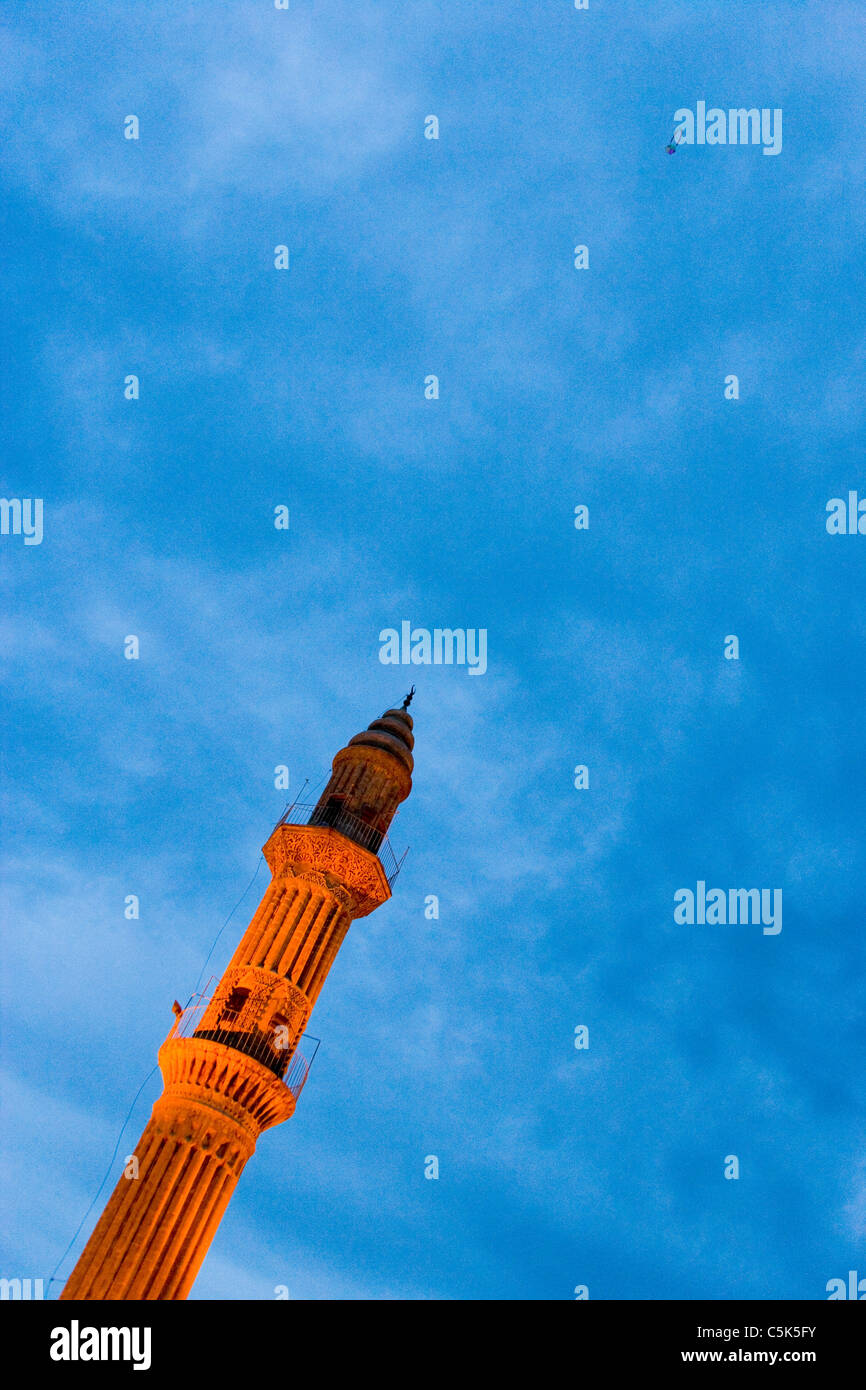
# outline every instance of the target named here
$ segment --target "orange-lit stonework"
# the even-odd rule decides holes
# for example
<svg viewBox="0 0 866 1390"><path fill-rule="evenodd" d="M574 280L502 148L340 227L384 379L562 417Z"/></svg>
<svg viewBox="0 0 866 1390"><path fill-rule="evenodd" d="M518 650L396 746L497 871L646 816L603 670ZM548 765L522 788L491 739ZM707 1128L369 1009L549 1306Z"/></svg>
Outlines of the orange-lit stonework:
<svg viewBox="0 0 866 1390"><path fill-rule="evenodd" d="M104 1211L60 1296L67 1300L176 1300L188 1295L240 1175L262 1132L292 1115L306 1073L295 1051L326 977L352 921L367 915L389 898L396 869L386 835L395 812L412 788L413 721L406 706L389 710L336 755L329 782L305 824L279 822L263 849L273 879L211 998L194 1008L180 1011L158 1055L164 1087L134 1153L137 1164L128 1163Z"/></svg>

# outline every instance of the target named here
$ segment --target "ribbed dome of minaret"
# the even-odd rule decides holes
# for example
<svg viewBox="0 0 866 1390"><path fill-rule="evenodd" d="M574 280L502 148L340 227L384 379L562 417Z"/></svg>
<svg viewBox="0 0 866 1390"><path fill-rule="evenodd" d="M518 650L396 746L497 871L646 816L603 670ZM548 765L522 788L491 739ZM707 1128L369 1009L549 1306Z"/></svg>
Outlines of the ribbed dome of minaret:
<svg viewBox="0 0 866 1390"><path fill-rule="evenodd" d="M415 690L406 695L403 708L390 708L370 724L366 730L353 736L334 758L331 776L312 813L309 824L331 826L376 852L400 803L408 796L412 786L414 737L413 720L407 709Z"/></svg>
<svg viewBox="0 0 866 1390"><path fill-rule="evenodd" d="M414 746L413 721L407 710L391 708L370 724L367 730L352 737L349 741L349 746L369 746L381 748L399 758L411 774L414 766L412 751Z"/></svg>

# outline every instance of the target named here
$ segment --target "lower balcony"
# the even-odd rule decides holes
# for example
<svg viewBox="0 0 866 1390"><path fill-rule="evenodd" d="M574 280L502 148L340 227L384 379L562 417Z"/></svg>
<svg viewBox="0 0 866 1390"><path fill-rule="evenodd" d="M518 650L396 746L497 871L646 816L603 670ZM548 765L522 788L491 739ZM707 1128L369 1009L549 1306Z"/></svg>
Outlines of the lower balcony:
<svg viewBox="0 0 866 1390"><path fill-rule="evenodd" d="M216 1028L201 1028L201 1021L210 1002L210 997L200 996L181 1012L169 1038L195 1038L213 1041L242 1053L263 1065L280 1080L297 1100L305 1084L320 1041L302 1034L301 1042L313 1045L309 1055L301 1051L299 1045L290 1053L271 1032L257 1030L237 1031L228 1020Z"/></svg>

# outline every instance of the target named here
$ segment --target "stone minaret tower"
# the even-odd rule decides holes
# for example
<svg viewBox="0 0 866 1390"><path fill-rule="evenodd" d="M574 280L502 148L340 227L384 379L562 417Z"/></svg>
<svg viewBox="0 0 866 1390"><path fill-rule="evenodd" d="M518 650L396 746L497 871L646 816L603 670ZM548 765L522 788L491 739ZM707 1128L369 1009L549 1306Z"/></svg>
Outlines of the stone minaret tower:
<svg viewBox="0 0 866 1390"><path fill-rule="evenodd" d="M291 810L276 827L262 850L273 875L271 883L211 998L183 1011L175 1004L176 1021L158 1053L164 1087L135 1151L137 1166L129 1162L60 1297L67 1300L180 1300L187 1297L241 1173L262 1131L292 1116L307 1068L296 1047L351 921L369 914L391 896L390 885L398 869L386 837L392 817L412 787L413 720L408 713L411 692L401 709L390 709L336 754L329 782L311 813L290 822Z"/></svg>

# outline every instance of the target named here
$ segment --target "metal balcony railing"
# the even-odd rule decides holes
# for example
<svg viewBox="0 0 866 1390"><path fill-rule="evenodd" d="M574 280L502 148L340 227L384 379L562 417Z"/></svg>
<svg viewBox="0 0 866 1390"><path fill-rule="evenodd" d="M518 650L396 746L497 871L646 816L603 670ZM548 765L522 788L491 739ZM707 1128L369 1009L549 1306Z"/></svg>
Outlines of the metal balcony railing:
<svg viewBox="0 0 866 1390"><path fill-rule="evenodd" d="M320 1041L304 1034L301 1041L314 1044L310 1057L303 1054L298 1046L288 1058L277 1033L258 1030L242 1032L232 1028L233 1017L224 1009L217 1028L201 1029L201 1021L211 999L200 994L181 1012L169 1038L201 1038L215 1041L253 1058L277 1076L297 1100L306 1081Z"/></svg>
<svg viewBox="0 0 866 1390"><path fill-rule="evenodd" d="M408 852L407 848L398 861L387 836L372 825L340 806L327 804L318 808L313 804L293 803L276 824L310 825L327 826L343 834L354 843L376 855L382 864L389 887L393 886Z"/></svg>

